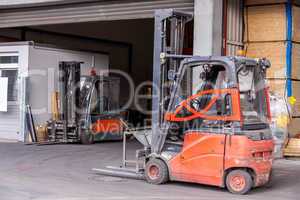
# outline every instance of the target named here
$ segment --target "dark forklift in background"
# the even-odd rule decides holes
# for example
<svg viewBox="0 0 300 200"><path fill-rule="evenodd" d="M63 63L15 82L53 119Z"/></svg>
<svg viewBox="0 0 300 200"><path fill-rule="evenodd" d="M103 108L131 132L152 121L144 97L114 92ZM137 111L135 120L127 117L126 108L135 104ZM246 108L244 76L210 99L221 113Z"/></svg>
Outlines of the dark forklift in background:
<svg viewBox="0 0 300 200"><path fill-rule="evenodd" d="M144 148L137 150L135 168L129 166L130 162L126 162L126 148L124 148L122 167L108 167L104 169L94 169L98 174L143 179L152 184L163 184L170 180L197 183L225 187L231 192L237 194L245 194L255 187L263 186L269 181L272 168L274 143L270 128L270 109L268 89L265 79L266 71L270 66L270 62L265 59L253 59L242 57L213 56L209 57L191 56L183 55L184 25L193 17L188 14L169 9L156 11L155 20L155 32L153 81L158 89L153 90L152 111L152 130L138 131L132 131L133 135L143 144Z"/></svg>
<svg viewBox="0 0 300 200"><path fill-rule="evenodd" d="M59 107L59 119L55 120L51 120L47 122L47 127L49 142L56 143L75 143L80 142L84 144L91 144L98 141L117 140L121 140L123 135L123 125L121 119L121 113L119 105L119 89L120 81L117 77L101 76L97 76L96 74L92 74L89 76L81 76L80 70L81 66L81 62L60 62L59 67L59 88L58 97Z"/></svg>

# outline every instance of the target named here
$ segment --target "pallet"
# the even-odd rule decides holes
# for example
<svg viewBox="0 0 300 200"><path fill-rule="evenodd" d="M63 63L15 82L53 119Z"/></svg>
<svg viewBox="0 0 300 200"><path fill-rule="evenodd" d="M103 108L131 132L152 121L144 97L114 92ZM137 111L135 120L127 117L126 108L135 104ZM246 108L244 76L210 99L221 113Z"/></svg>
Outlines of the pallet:
<svg viewBox="0 0 300 200"><path fill-rule="evenodd" d="M300 134L300 118L292 118L288 126L288 128L290 136L294 138L296 135ZM297 137L296 139L298 139Z"/></svg>
<svg viewBox="0 0 300 200"><path fill-rule="evenodd" d="M288 152L284 152L284 156L287 157L299 157L300 159L300 151L299 153L295 153L291 152L290 153Z"/></svg>
<svg viewBox="0 0 300 200"><path fill-rule="evenodd" d="M25 143L25 145L35 145L39 146L46 145L51 145L62 144L66 144L62 142L57 141L59 142L48 141L44 141L42 142L37 142Z"/></svg>

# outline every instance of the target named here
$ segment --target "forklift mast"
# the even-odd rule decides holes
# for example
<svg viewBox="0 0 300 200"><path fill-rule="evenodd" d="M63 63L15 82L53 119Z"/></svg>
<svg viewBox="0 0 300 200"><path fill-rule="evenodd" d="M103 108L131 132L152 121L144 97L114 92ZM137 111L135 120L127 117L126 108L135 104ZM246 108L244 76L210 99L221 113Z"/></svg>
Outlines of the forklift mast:
<svg viewBox="0 0 300 200"><path fill-rule="evenodd" d="M77 124L78 120L78 113L77 111L80 105L79 106L80 96L80 90L79 86L81 73L80 75L80 67L81 63L79 62L60 62L59 67L59 91L61 92L60 99L60 105L61 111L60 116L60 120L65 120L69 124Z"/></svg>
<svg viewBox="0 0 300 200"><path fill-rule="evenodd" d="M162 145L160 141L165 141L161 138L166 136L168 127L165 127L164 118L166 107L168 105L166 97L170 96L170 92L171 88L168 84L168 72L172 71L176 74L182 60L191 56L183 56L183 50L185 27L186 24L193 19L193 15L187 13L176 11L172 9L165 9L163 10L157 10L155 13L154 54L153 67L153 83L152 106L152 142L151 149L152 153L158 153Z"/></svg>
<svg viewBox="0 0 300 200"><path fill-rule="evenodd" d="M79 137L78 133L77 128L79 124L80 115L79 111L80 105L80 88L79 86L81 73L80 75L81 63L77 62L59 62L59 79L58 83L59 87L59 108L60 106L59 120L56 122L52 122L50 127L49 137L50 141L74 142L77 142Z"/></svg>

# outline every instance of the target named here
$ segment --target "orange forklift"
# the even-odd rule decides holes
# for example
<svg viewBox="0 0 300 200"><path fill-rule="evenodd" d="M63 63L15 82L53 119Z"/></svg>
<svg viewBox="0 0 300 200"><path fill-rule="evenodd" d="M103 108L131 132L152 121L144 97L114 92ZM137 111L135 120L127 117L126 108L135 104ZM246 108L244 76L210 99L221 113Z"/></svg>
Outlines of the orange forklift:
<svg viewBox="0 0 300 200"><path fill-rule="evenodd" d="M233 194L247 194L252 188L265 185L269 182L272 168L274 146L270 126L270 108L268 90L265 81L266 71L270 66L270 62L265 59L251 59L244 57L222 57L214 56L210 57L190 56L181 55L183 51L184 25L193 18L188 14L167 9L157 11L155 19L155 44L153 77L152 128L148 130L129 130L145 147L136 152L135 169L130 168L126 158L126 144L124 144L123 163L122 167L108 167L104 169L94 169L98 174L143 179L152 184L163 184L170 180L197 183L225 187Z"/></svg>

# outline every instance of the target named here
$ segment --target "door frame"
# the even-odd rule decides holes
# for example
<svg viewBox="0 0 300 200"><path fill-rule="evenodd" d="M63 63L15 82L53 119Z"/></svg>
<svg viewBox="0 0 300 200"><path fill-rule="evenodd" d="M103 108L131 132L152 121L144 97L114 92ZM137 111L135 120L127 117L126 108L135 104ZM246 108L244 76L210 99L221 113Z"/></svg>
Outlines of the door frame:
<svg viewBox="0 0 300 200"><path fill-rule="evenodd" d="M10 105L18 105L19 101L20 103L19 99L20 91L19 93L20 88L19 75L19 69L18 65L13 65L15 64L8 66L2 66L0 63L0 76L2 75L2 71L5 70L16 70L17 72L17 90L18 88L17 95L17 100L15 101L10 101L8 100L7 104Z"/></svg>
<svg viewBox="0 0 300 200"><path fill-rule="evenodd" d="M0 52L0 57L3 56L17 56L18 58L17 62L15 63L0 63L0 77L1 75L1 71L4 70L17 70L17 93L17 97L16 101L9 101L7 102L8 106L12 106L13 105L18 106L19 112L18 119L16 119L18 122L18 130L19 134L17 135L16 139L20 141L23 141L24 137L23 134L24 130L22 130L24 125L22 125L23 121L22 110L21 108L23 107L21 99L21 95L24 95L20 92L22 91L22 87L20 79L20 54L17 52Z"/></svg>

